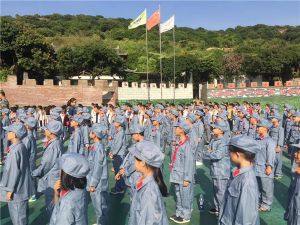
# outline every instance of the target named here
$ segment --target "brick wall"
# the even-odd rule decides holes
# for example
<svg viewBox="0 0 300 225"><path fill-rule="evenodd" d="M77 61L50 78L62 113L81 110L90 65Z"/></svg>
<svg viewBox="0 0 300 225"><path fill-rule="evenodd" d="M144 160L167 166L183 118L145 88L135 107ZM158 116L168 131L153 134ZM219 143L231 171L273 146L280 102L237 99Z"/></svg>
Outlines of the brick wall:
<svg viewBox="0 0 300 225"><path fill-rule="evenodd" d="M111 85L108 84L108 81L102 80L95 80L95 86L88 86L88 80L79 80L78 85L74 86L70 85L70 80L63 80L61 86L53 85L53 80L45 80L43 85L36 85L36 81L32 79L27 79L26 84L22 85L17 85L17 76L7 76L7 82L0 82L0 89L4 90L7 98L11 106L18 104L19 106L30 105L40 105L44 106L49 105L56 105L60 106L66 104L69 99L73 97L77 99L77 102L86 106L89 106L92 102L95 103L109 102L114 104L116 99L118 98L118 81L112 81Z"/></svg>

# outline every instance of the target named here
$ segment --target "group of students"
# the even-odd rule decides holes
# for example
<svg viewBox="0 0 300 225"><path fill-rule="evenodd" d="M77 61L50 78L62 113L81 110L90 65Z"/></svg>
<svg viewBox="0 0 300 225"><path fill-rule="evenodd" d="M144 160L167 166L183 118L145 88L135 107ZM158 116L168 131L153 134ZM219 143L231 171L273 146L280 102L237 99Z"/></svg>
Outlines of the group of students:
<svg viewBox="0 0 300 225"><path fill-rule="evenodd" d="M292 179L289 191L288 205L285 217L289 224L296 224L300 219L298 213L298 194L300 178L300 153L299 128L300 114L298 110L293 111L291 106L285 104L283 117L279 114L277 105L272 105L264 118L260 118L261 108L256 104L250 108L246 101L243 105L226 103L220 104L179 104L176 109L174 104L150 104L133 106L127 103L123 106L102 104L92 104L92 111L80 105L76 109L77 99L71 98L66 107L49 106L49 119L40 127L45 131L46 141L40 165L36 166L36 132L39 125L35 108L2 110L1 136L1 166L5 157L3 174L0 186L0 200L7 202L13 224L28 224L28 202L37 201L36 192L45 193L45 205L50 224L87 224L88 192L97 216L97 224L109 224L108 216L110 207L109 180L107 157L111 157L116 180L114 187L110 190L110 194L123 194L128 186L131 202L129 224L169 224L169 219L179 224L190 222L193 209L196 166L203 166L203 160L210 160L210 172L213 187L215 208L208 211L216 215L220 224L260 224L259 212L270 211L273 203L274 179L282 178L282 147L286 145L291 156L292 170ZM175 184L176 208L174 215L168 218L163 198L169 195L163 177L163 170L170 171L170 182ZM170 148L169 168L163 168L166 147ZM66 154L64 144L70 138ZM230 159L237 166L231 170Z"/></svg>

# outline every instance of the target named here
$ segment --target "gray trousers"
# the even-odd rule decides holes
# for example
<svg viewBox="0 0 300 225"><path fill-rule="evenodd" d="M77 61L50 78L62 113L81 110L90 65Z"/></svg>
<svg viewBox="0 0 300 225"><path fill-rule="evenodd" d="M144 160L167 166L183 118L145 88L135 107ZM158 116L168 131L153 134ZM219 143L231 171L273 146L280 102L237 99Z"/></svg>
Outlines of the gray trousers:
<svg viewBox="0 0 300 225"><path fill-rule="evenodd" d="M92 201L93 206L97 216L97 225L105 225L109 224L108 216L110 204L109 197L109 193L104 191L102 191L102 192L97 190L94 192L90 192L90 196Z"/></svg>
<svg viewBox="0 0 300 225"><path fill-rule="evenodd" d="M273 203L274 189L274 180L273 178L261 177L257 177L259 193L259 202L262 207L270 211Z"/></svg>
<svg viewBox="0 0 300 225"><path fill-rule="evenodd" d="M280 152L278 153L276 153L274 165L274 174L280 177L282 177L282 148L280 148Z"/></svg>
<svg viewBox="0 0 300 225"><path fill-rule="evenodd" d="M173 142L171 142L170 153L170 162L172 163L173 158L175 151L175 145L174 147Z"/></svg>
<svg viewBox="0 0 300 225"><path fill-rule="evenodd" d="M227 187L228 179L214 179L214 178L212 179L213 183L214 199L215 209L219 212L220 207L225 193Z"/></svg>
<svg viewBox="0 0 300 225"><path fill-rule="evenodd" d="M208 130L206 129L205 129L207 140L207 142L210 142L211 138L211 131L210 126Z"/></svg>
<svg viewBox="0 0 300 225"><path fill-rule="evenodd" d="M204 137L202 137L200 143L198 143L198 147L197 145L198 151L197 160L195 161L202 162L203 162L202 154L204 149Z"/></svg>
<svg viewBox="0 0 300 225"><path fill-rule="evenodd" d="M45 194L45 205L47 214L49 219L51 219L52 213L53 211L53 207L52 209L50 208L49 207L50 203L53 201L54 197L54 192L53 195Z"/></svg>
<svg viewBox="0 0 300 225"><path fill-rule="evenodd" d="M194 188L193 184L190 183L187 187L183 187L183 184L175 184L176 204L176 216L179 217L183 218L187 220L190 220L192 211L193 211L193 204L194 192Z"/></svg>
<svg viewBox="0 0 300 225"><path fill-rule="evenodd" d="M28 204L28 200L24 201L18 202L8 202L8 206L11 219L13 225L25 225L29 224L28 218L29 216Z"/></svg>

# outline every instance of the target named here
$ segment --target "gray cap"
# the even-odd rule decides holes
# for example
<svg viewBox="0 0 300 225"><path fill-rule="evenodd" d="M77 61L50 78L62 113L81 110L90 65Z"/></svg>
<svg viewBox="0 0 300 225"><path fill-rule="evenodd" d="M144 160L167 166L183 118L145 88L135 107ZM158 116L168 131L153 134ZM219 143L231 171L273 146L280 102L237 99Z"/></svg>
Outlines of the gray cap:
<svg viewBox="0 0 300 225"><path fill-rule="evenodd" d="M77 153L70 153L62 155L59 159L58 157L55 161L55 162L64 172L73 177L78 178L83 178L87 176L90 170L89 164L85 156L82 155Z"/></svg>
<svg viewBox="0 0 300 225"><path fill-rule="evenodd" d="M18 109L17 112L17 114L26 114L26 111L23 109Z"/></svg>
<svg viewBox="0 0 300 225"><path fill-rule="evenodd" d="M137 106L133 106L132 109L133 111L138 112L139 112L139 108Z"/></svg>
<svg viewBox="0 0 300 225"><path fill-rule="evenodd" d="M158 105L157 108L161 110L164 110L164 106L160 105Z"/></svg>
<svg viewBox="0 0 300 225"><path fill-rule="evenodd" d="M101 112L107 113L107 108L105 107L101 108L100 111L103 111Z"/></svg>
<svg viewBox="0 0 300 225"><path fill-rule="evenodd" d="M219 129L223 131L224 132L225 132L227 128L226 125L225 121L219 120L221 121L219 121L214 124L210 124L210 126L214 129Z"/></svg>
<svg viewBox="0 0 300 225"><path fill-rule="evenodd" d="M281 115L277 112L276 111L273 115L269 116L270 119L275 118L279 120L280 122L282 119Z"/></svg>
<svg viewBox="0 0 300 225"><path fill-rule="evenodd" d="M125 106L121 106L120 109L124 111L128 110L127 109Z"/></svg>
<svg viewBox="0 0 300 225"><path fill-rule="evenodd" d="M103 139L107 133L107 128L103 125L99 123L94 123L96 124L93 124L91 129L96 135L99 139Z"/></svg>
<svg viewBox="0 0 300 225"><path fill-rule="evenodd" d="M289 113L294 114L296 112L294 110L290 110Z"/></svg>
<svg viewBox="0 0 300 225"><path fill-rule="evenodd" d="M260 118L260 117L258 113L253 112L253 113L249 115L249 118L256 118L258 121Z"/></svg>
<svg viewBox="0 0 300 225"><path fill-rule="evenodd" d="M131 126L130 127L128 131L128 134L132 135L133 134L137 134L141 133L145 131L144 127L140 124L135 124Z"/></svg>
<svg viewBox="0 0 300 225"><path fill-rule="evenodd" d="M52 120L48 122L46 126L42 127L42 129L47 130L48 130L53 134L57 136L60 136L63 132L63 127L62 123L55 120Z"/></svg>
<svg viewBox="0 0 300 225"><path fill-rule="evenodd" d="M166 107L165 110L171 111L171 108L170 107Z"/></svg>
<svg viewBox="0 0 300 225"><path fill-rule="evenodd" d="M152 111L150 110L146 110L145 113L146 114L151 118L153 115Z"/></svg>
<svg viewBox="0 0 300 225"><path fill-rule="evenodd" d="M300 112L299 111L295 111L293 114L293 117L300 117Z"/></svg>
<svg viewBox="0 0 300 225"><path fill-rule="evenodd" d="M269 120L263 119L259 119L261 120L257 123L257 127L265 127L269 129L273 126L273 122L272 124Z"/></svg>
<svg viewBox="0 0 300 225"><path fill-rule="evenodd" d="M119 123L123 128L125 121L123 116L118 116L114 119L114 123L115 122Z"/></svg>
<svg viewBox="0 0 300 225"><path fill-rule="evenodd" d="M144 161L148 164L154 167L159 168L160 168L164 160L165 155L161 152L160 148L156 146L153 142L149 141L144 141L136 143L137 144L130 148L129 149L130 153L134 155L137 158Z"/></svg>
<svg viewBox="0 0 300 225"><path fill-rule="evenodd" d="M198 109L195 113L195 115L198 115L202 117L204 116L204 113L202 111L198 111Z"/></svg>
<svg viewBox="0 0 300 225"><path fill-rule="evenodd" d="M79 107L76 109L76 112L81 113L83 113L83 108Z"/></svg>
<svg viewBox="0 0 300 225"><path fill-rule="evenodd" d="M61 121L58 119L60 118L60 114L56 113L58 112L54 112L50 114L50 117L57 121Z"/></svg>
<svg viewBox="0 0 300 225"><path fill-rule="evenodd" d="M278 110L278 106L273 104L273 106L272 104L270 108L273 109Z"/></svg>
<svg viewBox="0 0 300 225"><path fill-rule="evenodd" d="M7 108L3 108L5 109L2 109L2 113L4 113L8 115L10 112L11 111Z"/></svg>
<svg viewBox="0 0 300 225"><path fill-rule="evenodd" d="M89 109L87 107L83 107L83 113L90 113Z"/></svg>
<svg viewBox="0 0 300 225"><path fill-rule="evenodd" d="M152 110L153 113L155 111L155 107L151 106L148 108Z"/></svg>
<svg viewBox="0 0 300 225"><path fill-rule="evenodd" d="M191 123L195 123L197 120L197 119L194 113L189 113L186 118L187 120L188 118Z"/></svg>
<svg viewBox="0 0 300 225"><path fill-rule="evenodd" d="M245 110L245 109L241 109L243 110L240 110L240 112L247 116L249 114L248 111Z"/></svg>
<svg viewBox="0 0 300 225"><path fill-rule="evenodd" d="M123 116L123 114L121 110L116 110L113 114L113 115L122 116Z"/></svg>
<svg viewBox="0 0 300 225"><path fill-rule="evenodd" d="M12 132L16 134L16 135L20 140L27 136L27 130L26 126L22 123L18 122L17 122L13 123L13 124L9 126L3 127L3 129L9 132Z"/></svg>
<svg viewBox="0 0 300 225"><path fill-rule="evenodd" d="M191 128L189 124L184 120L179 121L181 122L175 123L172 125L175 127L179 127L184 130L185 133L188 134Z"/></svg>
<svg viewBox="0 0 300 225"><path fill-rule="evenodd" d="M184 111L184 110L180 105L177 109L177 111Z"/></svg>
<svg viewBox="0 0 300 225"><path fill-rule="evenodd" d="M120 110L122 109L116 108L114 109L114 113L121 114L122 114L124 113Z"/></svg>
<svg viewBox="0 0 300 225"><path fill-rule="evenodd" d="M193 107L191 106L186 107L191 111L193 111Z"/></svg>
<svg viewBox="0 0 300 225"><path fill-rule="evenodd" d="M92 119L91 118L91 115L89 113L85 113L82 115L83 119L88 120Z"/></svg>
<svg viewBox="0 0 300 225"><path fill-rule="evenodd" d="M208 106L206 106L205 109L210 110L210 107Z"/></svg>
<svg viewBox="0 0 300 225"><path fill-rule="evenodd" d="M161 115L152 115L154 116L150 119L153 121L158 121L160 125L161 124L163 123L163 119Z"/></svg>
<svg viewBox="0 0 300 225"><path fill-rule="evenodd" d="M235 109L239 111L245 109L244 106L239 106Z"/></svg>
<svg viewBox="0 0 300 225"><path fill-rule="evenodd" d="M288 104L287 104L283 106L285 107L283 108L285 108L289 111L290 110L292 110L292 106Z"/></svg>
<svg viewBox="0 0 300 225"><path fill-rule="evenodd" d="M83 117L79 115L74 115L72 118L72 120L76 121L80 126L84 124Z"/></svg>
<svg viewBox="0 0 300 225"><path fill-rule="evenodd" d="M25 122L25 120L29 117L25 114L17 114L16 117L18 119L24 122Z"/></svg>
<svg viewBox="0 0 300 225"><path fill-rule="evenodd" d="M252 138L248 136L244 135L236 135L230 139L229 144L230 145L237 147L244 150L255 154L261 150L261 148L258 142Z"/></svg>
<svg viewBox="0 0 300 225"><path fill-rule="evenodd" d="M197 110L202 110L205 109L201 106L197 106Z"/></svg>
<svg viewBox="0 0 300 225"><path fill-rule="evenodd" d="M57 113L60 114L62 113L62 108L60 107L54 107L52 110L52 111Z"/></svg>
<svg viewBox="0 0 300 225"><path fill-rule="evenodd" d="M35 110L32 108L28 108L27 111L28 112L31 114L34 114Z"/></svg>
<svg viewBox="0 0 300 225"><path fill-rule="evenodd" d="M221 110L226 110L226 107L223 105L219 105L219 108L223 109Z"/></svg>
<svg viewBox="0 0 300 225"><path fill-rule="evenodd" d="M37 127L37 120L35 118L31 117L30 117L26 119L25 118L24 123L26 123L32 131L34 129Z"/></svg>
<svg viewBox="0 0 300 225"><path fill-rule="evenodd" d="M218 117L224 120L227 120L227 116L225 112L223 112L221 113L216 115L216 117Z"/></svg>
<svg viewBox="0 0 300 225"><path fill-rule="evenodd" d="M261 109L257 106L255 105L251 108L254 110L259 110Z"/></svg>
<svg viewBox="0 0 300 225"><path fill-rule="evenodd" d="M179 115L177 111L175 110L171 110L170 113L178 117Z"/></svg>

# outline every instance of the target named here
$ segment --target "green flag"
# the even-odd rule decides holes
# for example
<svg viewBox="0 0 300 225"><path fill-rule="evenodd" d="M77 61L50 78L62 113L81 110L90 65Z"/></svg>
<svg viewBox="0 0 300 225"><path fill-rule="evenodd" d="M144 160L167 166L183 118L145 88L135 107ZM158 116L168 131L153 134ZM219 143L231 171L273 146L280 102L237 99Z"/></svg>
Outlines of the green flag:
<svg viewBox="0 0 300 225"><path fill-rule="evenodd" d="M129 26L128 25L128 29L132 29L138 27L138 26L146 24L146 9L141 15L131 22Z"/></svg>

